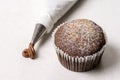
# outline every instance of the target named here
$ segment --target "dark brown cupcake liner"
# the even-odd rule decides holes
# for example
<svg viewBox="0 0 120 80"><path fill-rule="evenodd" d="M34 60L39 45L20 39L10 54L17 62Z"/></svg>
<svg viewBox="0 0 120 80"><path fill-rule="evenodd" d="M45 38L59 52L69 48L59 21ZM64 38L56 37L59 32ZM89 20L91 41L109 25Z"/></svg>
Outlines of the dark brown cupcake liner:
<svg viewBox="0 0 120 80"><path fill-rule="evenodd" d="M106 46L106 44L103 46L101 50L91 55L82 57L77 57L79 56L74 57L69 55L60 49L58 49L60 48L56 46L54 42L54 36L57 30L60 26L64 24L65 23L62 24L56 28L52 35L53 41L53 43L55 47L58 58L61 64L66 68L72 71L79 72L87 71L93 69L95 67L99 64L103 54L104 50ZM105 38L106 40L106 36L105 34Z"/></svg>

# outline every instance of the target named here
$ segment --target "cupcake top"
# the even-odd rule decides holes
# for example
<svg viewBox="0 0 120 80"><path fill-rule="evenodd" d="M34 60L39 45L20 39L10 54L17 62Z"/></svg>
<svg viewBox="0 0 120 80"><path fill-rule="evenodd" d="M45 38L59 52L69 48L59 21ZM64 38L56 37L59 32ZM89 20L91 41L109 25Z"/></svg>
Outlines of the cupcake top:
<svg viewBox="0 0 120 80"><path fill-rule="evenodd" d="M70 22L66 22L66 23L60 25L55 33L54 37L55 39L55 43L56 47L57 47L67 54L71 56L80 56L78 57L84 56L91 55L101 50L101 49L105 44L106 43L104 34L102 28L92 21L91 20L83 19L76 19L78 20L74 20Z"/></svg>

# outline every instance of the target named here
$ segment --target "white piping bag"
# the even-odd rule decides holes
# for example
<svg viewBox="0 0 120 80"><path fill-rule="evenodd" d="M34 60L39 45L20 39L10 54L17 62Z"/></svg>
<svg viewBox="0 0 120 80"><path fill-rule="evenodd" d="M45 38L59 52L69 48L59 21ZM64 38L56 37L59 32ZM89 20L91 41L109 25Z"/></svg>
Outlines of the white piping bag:
<svg viewBox="0 0 120 80"><path fill-rule="evenodd" d="M45 7L43 12L42 12L40 17L38 18L40 18L39 23L37 23L33 34L32 39L27 50L26 48L22 53L23 56L28 58L29 57L32 59L36 58L35 57L35 53L34 46L37 41L43 36L44 36L45 33L49 33L53 27L56 22L71 8L77 1L78 0L49 0L51 1L47 1L45 5L47 6Z"/></svg>

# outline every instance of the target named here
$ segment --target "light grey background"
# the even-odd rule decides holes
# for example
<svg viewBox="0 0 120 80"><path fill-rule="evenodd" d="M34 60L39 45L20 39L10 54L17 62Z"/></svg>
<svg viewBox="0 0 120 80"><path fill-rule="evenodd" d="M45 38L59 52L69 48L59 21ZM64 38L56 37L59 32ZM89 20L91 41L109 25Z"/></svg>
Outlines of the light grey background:
<svg viewBox="0 0 120 80"><path fill-rule="evenodd" d="M37 55L38 55L37 59L33 60L24 58L21 55L22 50L28 46L29 42L31 39L35 24L38 22L40 12L42 12L42 8L43 4L42 5L42 0L0 0L0 80L120 80L120 28L120 1L118 0L84 0L80 1L55 25L55 27L59 24L65 21L69 21L74 19L83 18L91 19L101 26L105 31L108 39L107 47L103 56L102 61L98 67L93 70L87 72L83 72L79 73L70 71L66 69L60 64L58 60L53 46L51 37L51 33L46 36L41 42L39 41L36 46Z"/></svg>

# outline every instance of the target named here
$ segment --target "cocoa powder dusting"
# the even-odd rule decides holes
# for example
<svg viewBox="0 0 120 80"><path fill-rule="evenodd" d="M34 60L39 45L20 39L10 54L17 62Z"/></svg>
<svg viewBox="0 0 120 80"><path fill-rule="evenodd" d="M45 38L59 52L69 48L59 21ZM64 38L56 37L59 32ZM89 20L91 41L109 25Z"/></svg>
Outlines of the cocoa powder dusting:
<svg viewBox="0 0 120 80"><path fill-rule="evenodd" d="M55 34L55 45L68 54L72 56L84 56L93 54L101 49L105 43L105 40L103 31L100 26L99 26L95 23L89 20L85 19L77 19L79 20L70 21L72 22L65 23L61 25L60 26Z"/></svg>

